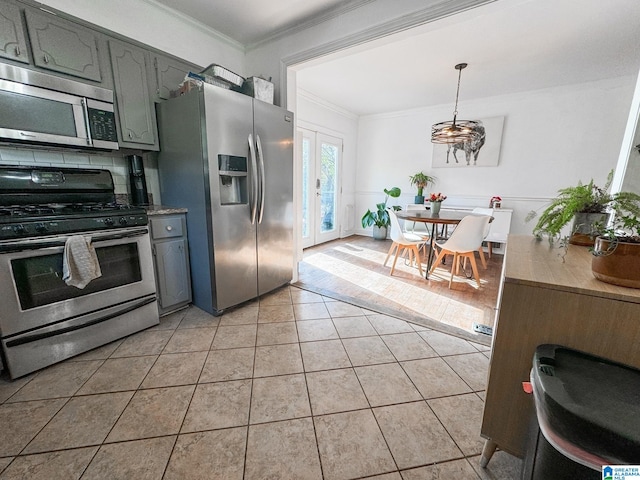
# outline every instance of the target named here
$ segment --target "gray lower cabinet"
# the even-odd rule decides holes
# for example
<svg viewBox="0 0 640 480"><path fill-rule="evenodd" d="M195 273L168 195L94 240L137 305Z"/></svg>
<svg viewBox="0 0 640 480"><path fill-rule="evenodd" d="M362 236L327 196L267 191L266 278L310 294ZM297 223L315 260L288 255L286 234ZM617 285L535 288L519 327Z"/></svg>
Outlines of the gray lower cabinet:
<svg viewBox="0 0 640 480"><path fill-rule="evenodd" d="M0 10L0 57L25 63L29 63L26 38L22 22L20 10L17 6L9 4L3 4Z"/></svg>
<svg viewBox="0 0 640 480"><path fill-rule="evenodd" d="M170 215L154 215L149 217L151 229L151 239L155 265L155 272L159 299L158 303L160 315L163 315L187 305L192 302L191 287L185 214L172 214Z"/></svg>
<svg viewBox="0 0 640 480"><path fill-rule="evenodd" d="M53 15L31 10L26 10L25 15L35 65L42 68L98 82L102 81L97 45L97 37L95 33L76 24L72 23Z"/></svg>
<svg viewBox="0 0 640 480"><path fill-rule="evenodd" d="M148 56L147 52L133 45L116 40L110 39L109 43L110 57L113 73L120 147L128 148L158 149L155 112L149 91L147 75Z"/></svg>

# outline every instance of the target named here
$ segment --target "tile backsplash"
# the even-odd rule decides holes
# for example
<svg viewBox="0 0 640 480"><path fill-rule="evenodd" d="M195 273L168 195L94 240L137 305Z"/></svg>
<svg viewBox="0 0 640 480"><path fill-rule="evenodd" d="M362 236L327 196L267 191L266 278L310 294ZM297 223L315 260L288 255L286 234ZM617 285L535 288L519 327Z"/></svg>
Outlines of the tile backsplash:
<svg viewBox="0 0 640 480"><path fill-rule="evenodd" d="M130 195L129 187L128 164L126 155L116 152L91 152L37 149L7 146L2 145L0 149L0 165L22 165L55 166L70 168L83 168L106 169L111 171L115 188L115 193L119 195ZM148 190L156 203L160 204L159 179L155 152L142 155L145 168L145 174Z"/></svg>

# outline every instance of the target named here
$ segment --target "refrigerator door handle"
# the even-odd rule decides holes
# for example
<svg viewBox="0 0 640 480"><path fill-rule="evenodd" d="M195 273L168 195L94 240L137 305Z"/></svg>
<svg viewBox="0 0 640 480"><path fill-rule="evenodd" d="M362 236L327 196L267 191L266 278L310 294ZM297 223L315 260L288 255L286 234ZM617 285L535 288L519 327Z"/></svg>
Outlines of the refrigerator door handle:
<svg viewBox="0 0 640 480"><path fill-rule="evenodd" d="M264 158L263 151L261 143L260 136L256 134L256 139L257 151L259 160L260 172L260 204L259 211L258 224L261 224L263 219L265 200L265 190L266 186L265 173Z"/></svg>
<svg viewBox="0 0 640 480"><path fill-rule="evenodd" d="M256 153L254 148L253 135L249 134L248 138L249 148L252 166L252 177L251 181L252 187L251 215L251 225L255 224L257 210L258 200L258 173L257 166Z"/></svg>

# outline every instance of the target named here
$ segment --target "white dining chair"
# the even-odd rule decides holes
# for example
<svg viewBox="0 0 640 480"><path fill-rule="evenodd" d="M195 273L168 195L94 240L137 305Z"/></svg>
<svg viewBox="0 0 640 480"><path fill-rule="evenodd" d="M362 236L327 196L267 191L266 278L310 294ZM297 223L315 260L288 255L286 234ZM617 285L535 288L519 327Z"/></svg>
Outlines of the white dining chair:
<svg viewBox="0 0 640 480"><path fill-rule="evenodd" d="M493 216L494 210L493 208L485 208L477 207L472 210L472 214L477 215L487 215L491 217ZM486 259L485 261L483 246L481 245L479 249L480 258L484 268L487 268ZM491 227L491 223L488 223L485 229L486 230L483 238L483 242L486 239L490 232ZM488 241L488 255L490 259L492 255L492 243Z"/></svg>
<svg viewBox="0 0 640 480"><path fill-rule="evenodd" d="M435 241L435 246L440 250L433 264L429 273L431 274L440 263L445 255L453 255L453 261L451 264L451 274L449 282L449 288L451 288L454 272L459 274L460 258L468 258L470 262L474 277L479 287L481 286L480 279L475 258L475 253L482 244L485 234L486 225L490 222L492 216L484 215L475 215L471 214L464 217L457 226L449 238L443 242Z"/></svg>
<svg viewBox="0 0 640 480"><path fill-rule="evenodd" d="M399 256L401 252L406 251L409 253L409 258L410 266L415 259L421 277L423 275L420 256L420 249L429 240L421 236L408 232L403 232L398 218L393 209L389 208L387 210L389 214L391 226L390 236L393 242L389 250L383 265L385 266L394 250L395 250L395 257L391 268L390 275L393 275L394 270Z"/></svg>

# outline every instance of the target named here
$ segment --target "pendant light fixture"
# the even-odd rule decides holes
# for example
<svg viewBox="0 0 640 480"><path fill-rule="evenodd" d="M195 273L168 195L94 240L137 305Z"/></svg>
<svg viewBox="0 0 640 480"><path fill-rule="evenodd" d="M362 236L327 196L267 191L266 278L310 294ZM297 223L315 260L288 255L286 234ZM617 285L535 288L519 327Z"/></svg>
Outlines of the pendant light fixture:
<svg viewBox="0 0 640 480"><path fill-rule="evenodd" d="M457 120L457 110L461 73L462 69L467 68L467 63L459 63L454 68L459 71L458 83L457 88L454 112L453 113L453 121L446 121L432 125L431 142L438 144L452 144L468 142L477 138L478 134L476 130L480 124L476 121L466 120Z"/></svg>

